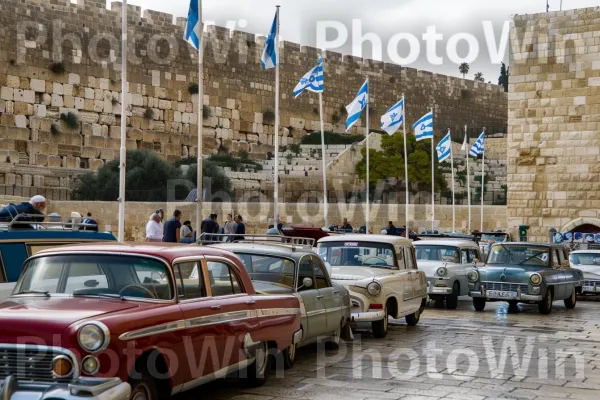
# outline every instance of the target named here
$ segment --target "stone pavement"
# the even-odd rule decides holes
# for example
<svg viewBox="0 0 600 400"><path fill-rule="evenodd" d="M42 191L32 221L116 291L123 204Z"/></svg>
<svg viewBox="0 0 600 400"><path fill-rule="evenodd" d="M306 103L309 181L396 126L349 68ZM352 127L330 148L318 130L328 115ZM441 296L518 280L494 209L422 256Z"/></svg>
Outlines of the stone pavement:
<svg viewBox="0 0 600 400"><path fill-rule="evenodd" d="M403 321L395 321L386 339L376 340L367 332L356 332L355 342L344 344L338 352L327 351L316 345L303 348L298 351L296 365L282 377L271 376L266 385L259 388L246 388L240 380L230 379L219 381L178 396L177 400L197 399L273 400L286 399L352 400L408 399L421 400L448 399L478 400L499 398L522 399L597 399L600 395L600 303L580 301L575 310L567 311L561 302L556 302L554 311L548 316L538 315L537 306L521 304L519 314L509 313L507 305L499 303L489 305L483 313L474 313L469 300L460 301L458 310L450 311L430 305L426 310L418 327L408 327Z"/></svg>

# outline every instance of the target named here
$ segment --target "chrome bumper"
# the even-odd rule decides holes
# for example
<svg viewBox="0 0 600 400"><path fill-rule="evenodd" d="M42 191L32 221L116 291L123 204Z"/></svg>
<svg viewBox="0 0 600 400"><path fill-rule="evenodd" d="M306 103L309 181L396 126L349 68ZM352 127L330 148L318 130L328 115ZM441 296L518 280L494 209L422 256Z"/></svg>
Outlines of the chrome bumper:
<svg viewBox="0 0 600 400"><path fill-rule="evenodd" d="M351 317L351 322L372 322L381 320L385 318L385 310L380 310L382 311L364 312L352 313L350 319Z"/></svg>
<svg viewBox="0 0 600 400"><path fill-rule="evenodd" d="M515 297L491 297L484 293L483 294L479 291L472 291L468 294L473 298L482 298L490 300L511 301L532 301L539 302L543 299L542 295L534 295L518 293Z"/></svg>
<svg viewBox="0 0 600 400"><path fill-rule="evenodd" d="M294 333L293 338L293 344L297 344L300 343L303 337L303 331L304 330L300 329L298 331Z"/></svg>
<svg viewBox="0 0 600 400"><path fill-rule="evenodd" d="M129 384L122 382L119 378L107 379L82 378L71 384L59 384L19 382L13 377L9 377L0 382L0 399L5 400L42 400L46 399L75 400L128 400L131 394L131 388Z"/></svg>
<svg viewBox="0 0 600 400"><path fill-rule="evenodd" d="M593 285L595 286L583 286L582 290L582 294L593 294L600 293L600 286L599 286Z"/></svg>

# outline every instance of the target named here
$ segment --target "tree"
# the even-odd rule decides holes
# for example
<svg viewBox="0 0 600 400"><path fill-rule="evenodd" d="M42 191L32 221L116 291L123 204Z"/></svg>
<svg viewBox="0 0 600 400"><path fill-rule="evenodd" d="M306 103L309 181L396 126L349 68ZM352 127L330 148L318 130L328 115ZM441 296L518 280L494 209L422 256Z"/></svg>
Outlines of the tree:
<svg viewBox="0 0 600 400"><path fill-rule="evenodd" d="M509 67L507 68L504 62L503 64L502 62L500 76L498 81L498 85L503 86L505 92L508 92L508 88L510 72L510 68Z"/></svg>
<svg viewBox="0 0 600 400"><path fill-rule="evenodd" d="M482 72L475 73L474 80L480 82L485 82L485 80Z"/></svg>
<svg viewBox="0 0 600 400"><path fill-rule="evenodd" d="M203 188L207 188L210 187L210 195L212 196L217 195L212 201L233 201L231 197L233 192L231 181L226 175L223 169L216 162L212 161L210 158L203 160L202 166L203 178ZM197 181L197 164L191 164L185 175L185 179L195 184Z"/></svg>
<svg viewBox="0 0 600 400"><path fill-rule="evenodd" d="M461 63L459 67L459 71L463 76L463 80L465 77L468 73L470 69L470 67L468 63Z"/></svg>

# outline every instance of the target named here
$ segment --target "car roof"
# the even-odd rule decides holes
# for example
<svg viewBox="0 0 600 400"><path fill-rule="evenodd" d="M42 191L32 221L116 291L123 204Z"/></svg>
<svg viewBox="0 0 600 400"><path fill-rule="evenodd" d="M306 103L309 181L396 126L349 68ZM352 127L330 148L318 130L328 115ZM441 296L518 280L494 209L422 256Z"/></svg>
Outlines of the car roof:
<svg viewBox="0 0 600 400"><path fill-rule="evenodd" d="M468 247L476 249L479 249L479 246L475 242L466 240L446 239L441 239L437 240L421 240L413 243L415 246L424 245L453 246L462 247Z"/></svg>
<svg viewBox="0 0 600 400"><path fill-rule="evenodd" d="M600 250L592 249L588 249L590 250L578 250L571 252L571 254L575 254L590 253L595 253L600 254Z"/></svg>
<svg viewBox="0 0 600 400"><path fill-rule="evenodd" d="M348 234L346 235L341 235L331 236L319 239L318 243L339 242L347 242L351 241L364 242L379 242L394 245L410 245L413 243L404 237L388 235L376 235L354 234Z"/></svg>
<svg viewBox="0 0 600 400"><path fill-rule="evenodd" d="M210 247L226 250L235 253L243 253L241 252L256 253L274 256L298 259L305 255L317 255L313 251L302 249L293 248L291 245L279 245L281 244L273 245L262 244L244 243L224 243L212 245Z"/></svg>

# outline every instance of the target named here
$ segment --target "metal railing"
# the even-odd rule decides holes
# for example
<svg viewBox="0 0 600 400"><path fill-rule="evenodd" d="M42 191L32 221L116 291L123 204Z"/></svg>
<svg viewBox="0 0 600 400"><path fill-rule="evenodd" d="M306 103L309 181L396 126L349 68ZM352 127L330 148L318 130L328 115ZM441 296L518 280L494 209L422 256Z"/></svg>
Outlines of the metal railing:
<svg viewBox="0 0 600 400"><path fill-rule="evenodd" d="M98 232L98 225L94 224L72 221L62 221L62 217L52 216L48 216L37 214L19 214L10 221L0 221L0 231L23 230L53 230L76 231ZM46 219L50 219L50 221L45 221ZM84 220L87 218L80 218Z"/></svg>
<svg viewBox="0 0 600 400"><path fill-rule="evenodd" d="M267 245L280 246L284 246L292 249L293 250L299 249L312 250L315 246L315 240L311 238L291 237L276 235L257 235L235 234L222 234L202 233L197 241L197 244L209 245L213 244L236 243L246 243Z"/></svg>

